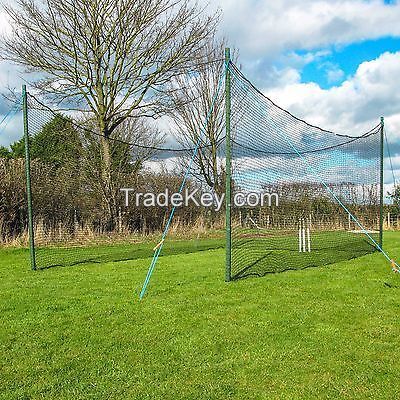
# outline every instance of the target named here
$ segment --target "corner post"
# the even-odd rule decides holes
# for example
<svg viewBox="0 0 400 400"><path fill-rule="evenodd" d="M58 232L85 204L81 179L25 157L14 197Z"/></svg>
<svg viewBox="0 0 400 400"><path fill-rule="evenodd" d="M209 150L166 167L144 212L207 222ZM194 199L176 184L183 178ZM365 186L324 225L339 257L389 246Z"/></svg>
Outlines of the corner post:
<svg viewBox="0 0 400 400"><path fill-rule="evenodd" d="M383 232L384 210L384 117L381 117L380 136L380 202L379 225L379 243L381 250L383 247Z"/></svg>
<svg viewBox="0 0 400 400"><path fill-rule="evenodd" d="M225 281L227 282L231 281L231 76L229 68L230 59L230 49L226 47L225 52L225 113L226 135L226 194L225 198L226 206L226 266Z"/></svg>
<svg viewBox="0 0 400 400"><path fill-rule="evenodd" d="M32 270L36 270L35 246L34 237L33 216L32 199L30 165L30 155L28 117L28 109L27 96L26 85L22 85L23 116L24 137L25 147L25 162L26 182L27 196L28 218L29 243L30 251L30 261Z"/></svg>

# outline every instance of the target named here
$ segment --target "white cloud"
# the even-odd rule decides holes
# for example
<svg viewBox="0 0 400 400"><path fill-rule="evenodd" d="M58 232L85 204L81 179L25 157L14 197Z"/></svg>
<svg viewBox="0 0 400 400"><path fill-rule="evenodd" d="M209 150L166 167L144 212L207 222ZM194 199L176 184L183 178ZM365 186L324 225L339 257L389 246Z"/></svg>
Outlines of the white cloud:
<svg viewBox="0 0 400 400"><path fill-rule="evenodd" d="M0 146L8 146L9 144L18 140L23 136L22 114L21 112L16 114L13 118L10 118L3 122L3 123L0 127ZM0 120L2 121L4 116L0 116Z"/></svg>
<svg viewBox="0 0 400 400"><path fill-rule="evenodd" d="M220 0L213 3L222 9L223 19L223 26L222 30L234 45L240 49L241 55L247 58L255 58L279 53L293 49L313 49L331 45L338 45L386 36L400 36L400 4L385 5L383 1L374 0L370 1L354 0L284 0L276 1L254 0L241 1L233 0Z"/></svg>
<svg viewBox="0 0 400 400"><path fill-rule="evenodd" d="M315 83L309 83L291 82L278 88L268 89L263 90L281 105L288 108L301 117L306 118L317 124L323 125L327 128L340 131L363 130L372 124L377 124L381 115L387 116L390 123L400 129L400 92L392 78L400 75L400 52L395 53L385 53L373 61L365 62L359 66L354 76L350 77L340 85L329 89L323 89Z"/></svg>
<svg viewBox="0 0 400 400"><path fill-rule="evenodd" d="M328 89L324 89L314 83L301 83L299 78L297 82L286 82L282 79L283 84L279 87L272 87L264 88L264 93L279 105L284 107L297 116L304 119L308 122L339 133L344 133L352 135L358 135L368 130L379 123L381 116L385 116L385 121L388 139L393 158L396 177L400 181L400 93L395 77L400 75L400 52L394 53L388 52L371 61L362 63L358 68L354 76L350 77L340 85ZM385 160L387 170L386 181L389 185L392 181L390 169L389 158ZM283 71L281 75L286 76L287 71Z"/></svg>
<svg viewBox="0 0 400 400"><path fill-rule="evenodd" d="M8 16L7 15L5 12L6 11L0 11L0 34L7 34L11 32L11 27Z"/></svg>
<svg viewBox="0 0 400 400"><path fill-rule="evenodd" d="M336 67L334 68L329 69L326 71L327 79L328 83L333 84L338 82L342 80L344 76L344 71L341 69Z"/></svg>

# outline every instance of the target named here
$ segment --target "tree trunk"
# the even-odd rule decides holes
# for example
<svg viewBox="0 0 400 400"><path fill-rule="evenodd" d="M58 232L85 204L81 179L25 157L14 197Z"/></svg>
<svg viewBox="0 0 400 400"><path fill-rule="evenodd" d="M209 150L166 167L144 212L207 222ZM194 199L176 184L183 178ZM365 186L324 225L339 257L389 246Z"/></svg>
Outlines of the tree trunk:
<svg viewBox="0 0 400 400"><path fill-rule="evenodd" d="M110 148L110 140L107 135L103 134L101 137L101 168L104 191L104 198L106 206L107 215L106 228L107 231L111 231L115 230L116 226L117 207L114 186L112 178L112 158Z"/></svg>

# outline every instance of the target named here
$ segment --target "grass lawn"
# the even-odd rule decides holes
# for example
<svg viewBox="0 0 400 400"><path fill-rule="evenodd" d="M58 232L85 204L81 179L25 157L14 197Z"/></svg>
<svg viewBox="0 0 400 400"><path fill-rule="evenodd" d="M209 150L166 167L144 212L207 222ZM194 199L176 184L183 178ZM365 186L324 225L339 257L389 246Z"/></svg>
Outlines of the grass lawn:
<svg viewBox="0 0 400 400"><path fill-rule="evenodd" d="M314 266L314 267L352 259L374 252L376 249L371 240L361 233L354 233L347 231L313 231L310 238L310 252L299 252L299 245L298 232L290 231L286 235L271 231L264 235L251 236L247 229L242 237L238 236L233 238L232 245L232 276L240 278L250 276L262 276L266 273L302 269ZM372 234L374 241L379 242L379 234ZM307 250L307 244L303 247Z"/></svg>
<svg viewBox="0 0 400 400"><path fill-rule="evenodd" d="M328 266L268 275L262 278L245 279L228 284L224 283L224 249L161 256L145 299L139 303L138 294L149 264L148 258L120 262L90 263L31 272L28 268L28 252L24 249L1 249L0 257L0 399L289 399L400 399L400 276L392 273L384 257L377 253ZM385 234L385 246L392 256L400 258L400 233Z"/></svg>
<svg viewBox="0 0 400 400"><path fill-rule="evenodd" d="M110 245L99 245L80 247L75 246L51 247L39 247L36 251L36 264L39 269L45 269L60 266L73 266L78 264L91 262L96 263L104 263L112 261L124 261L147 258L153 254L153 249L156 243L152 242L147 242L131 243L127 242ZM222 238L196 238L191 240L180 240L166 241L163 249L162 256L196 252L209 250L213 249L224 248L226 241Z"/></svg>

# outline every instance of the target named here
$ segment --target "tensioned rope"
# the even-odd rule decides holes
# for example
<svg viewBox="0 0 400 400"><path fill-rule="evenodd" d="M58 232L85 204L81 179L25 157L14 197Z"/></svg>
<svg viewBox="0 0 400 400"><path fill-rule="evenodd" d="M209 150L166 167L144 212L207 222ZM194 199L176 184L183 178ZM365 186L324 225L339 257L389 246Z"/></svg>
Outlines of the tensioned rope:
<svg viewBox="0 0 400 400"><path fill-rule="evenodd" d="M371 241L376 247L384 256L391 264L392 270L397 273L400 273L400 267L387 253L376 241L368 232L361 223L350 211L343 203L338 197L329 187L327 183L323 180L318 178L317 171L308 163L303 155L290 140L281 130L280 127L275 124L276 131L282 133L283 138L286 142L292 149L302 160L305 164L306 168L313 174L314 174L327 191L347 213L350 217L357 225L361 230ZM250 86L254 88L254 86L240 73L236 73L237 69L231 62L228 66L230 72L236 76L243 87L248 90L244 85L242 81L245 80ZM270 101L272 101L256 89L255 90L265 98ZM330 132L322 129L318 127L317 128L326 132ZM233 66L231 69L231 65ZM282 109L283 111L287 111Z"/></svg>
<svg viewBox="0 0 400 400"><path fill-rule="evenodd" d="M336 133L330 130L325 129L319 126L311 124L304 120L294 115L289 111L285 109L278 105L257 88L252 82L247 79L236 65L231 62L230 61L229 70L237 77L245 81L255 92L266 100L272 105L289 116L297 121L305 124L309 127L314 128L322 132L334 134L335 136L342 137L353 138L355 137L346 134L342 134ZM359 136L361 137L365 137L374 132L376 128L376 126Z"/></svg>
<svg viewBox="0 0 400 400"><path fill-rule="evenodd" d="M156 264L161 252L166 238L168 234L171 223L176 210L176 206L174 206L171 211L160 242L157 245L154 249L153 257L144 282L139 297L141 301L145 294L152 275L154 271ZM230 65L226 64L219 81L216 92L212 100L210 109L205 119L204 125L200 128L202 133L204 134L207 128L208 123L212 115L217 99L223 83L226 72L229 66ZM180 187L178 193L182 193L183 190L190 173L193 164L197 154L199 150L202 139L200 134L197 142L185 173Z"/></svg>

